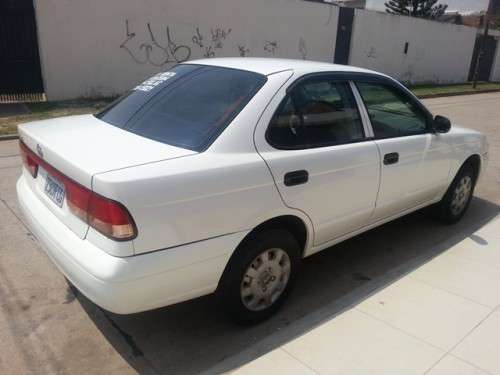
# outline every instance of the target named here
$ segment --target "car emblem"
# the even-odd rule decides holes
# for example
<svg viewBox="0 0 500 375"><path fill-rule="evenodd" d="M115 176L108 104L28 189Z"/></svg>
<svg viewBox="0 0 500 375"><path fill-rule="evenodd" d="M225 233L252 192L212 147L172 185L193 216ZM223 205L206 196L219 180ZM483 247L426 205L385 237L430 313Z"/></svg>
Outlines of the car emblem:
<svg viewBox="0 0 500 375"><path fill-rule="evenodd" d="M42 158L43 158L43 151L40 145L38 144L37 143L36 150L38 155Z"/></svg>

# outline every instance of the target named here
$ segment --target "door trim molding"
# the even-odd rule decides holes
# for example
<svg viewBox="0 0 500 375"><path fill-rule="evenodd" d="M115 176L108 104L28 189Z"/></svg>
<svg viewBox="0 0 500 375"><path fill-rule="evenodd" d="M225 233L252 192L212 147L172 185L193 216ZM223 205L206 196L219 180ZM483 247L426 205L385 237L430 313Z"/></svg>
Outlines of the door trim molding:
<svg viewBox="0 0 500 375"><path fill-rule="evenodd" d="M357 88L357 87L353 81L349 81L349 85L354 96L357 104L358 110L360 112L365 133L366 138L374 138L374 134L371 122L368 113L361 96Z"/></svg>

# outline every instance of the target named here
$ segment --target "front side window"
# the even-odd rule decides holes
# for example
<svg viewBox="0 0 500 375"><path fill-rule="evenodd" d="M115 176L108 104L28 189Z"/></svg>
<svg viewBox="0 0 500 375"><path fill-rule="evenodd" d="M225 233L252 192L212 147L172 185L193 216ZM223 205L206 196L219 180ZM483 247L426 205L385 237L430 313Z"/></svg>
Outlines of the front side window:
<svg viewBox="0 0 500 375"><path fill-rule="evenodd" d="M427 115L419 108L405 95L398 90L392 87L375 83L360 83L356 84L364 102L370 118L374 133L376 138L387 138L414 135L425 133L427 129Z"/></svg>
<svg viewBox="0 0 500 375"><path fill-rule="evenodd" d="M167 72L161 73L149 79L128 93L96 116L103 121L139 135L168 144L197 151L201 151L208 147L232 121L268 79L263 75L247 71L211 66L188 64L180 64Z"/></svg>
<svg viewBox="0 0 500 375"><path fill-rule="evenodd" d="M291 91L280 105L269 126L266 136L270 144L280 149L299 149L321 147L359 141L364 139L363 125L353 96L348 83L317 79L313 81L302 83Z"/></svg>

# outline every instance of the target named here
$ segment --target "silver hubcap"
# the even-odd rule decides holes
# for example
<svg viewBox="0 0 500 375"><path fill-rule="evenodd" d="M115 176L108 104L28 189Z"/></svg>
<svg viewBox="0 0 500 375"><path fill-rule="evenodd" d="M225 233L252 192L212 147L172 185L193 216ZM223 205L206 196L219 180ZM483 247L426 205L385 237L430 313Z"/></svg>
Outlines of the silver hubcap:
<svg viewBox="0 0 500 375"><path fill-rule="evenodd" d="M270 307L279 297L285 289L289 280L291 268L290 259L288 255L284 250L277 248L273 248L265 251L258 255L252 262L245 273L241 285L240 292L242 301L246 308L253 311L259 311Z"/></svg>
<svg viewBox="0 0 500 375"><path fill-rule="evenodd" d="M451 203L451 211L454 216L459 215L465 208L469 199L472 189L472 180L470 176L463 176L460 180L457 186L454 191L453 196Z"/></svg>

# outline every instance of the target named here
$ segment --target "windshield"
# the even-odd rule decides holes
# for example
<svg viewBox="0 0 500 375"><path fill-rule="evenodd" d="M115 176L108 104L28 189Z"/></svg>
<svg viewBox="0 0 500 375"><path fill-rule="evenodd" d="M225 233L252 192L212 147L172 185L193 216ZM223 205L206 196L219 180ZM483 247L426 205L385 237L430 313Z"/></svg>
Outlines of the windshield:
<svg viewBox="0 0 500 375"><path fill-rule="evenodd" d="M246 71L227 68L189 64L181 64L166 72L160 73L144 82L112 103L96 116L105 122L142 136L168 144L201 152L207 148L229 124L263 85L267 79L264 75Z"/></svg>

